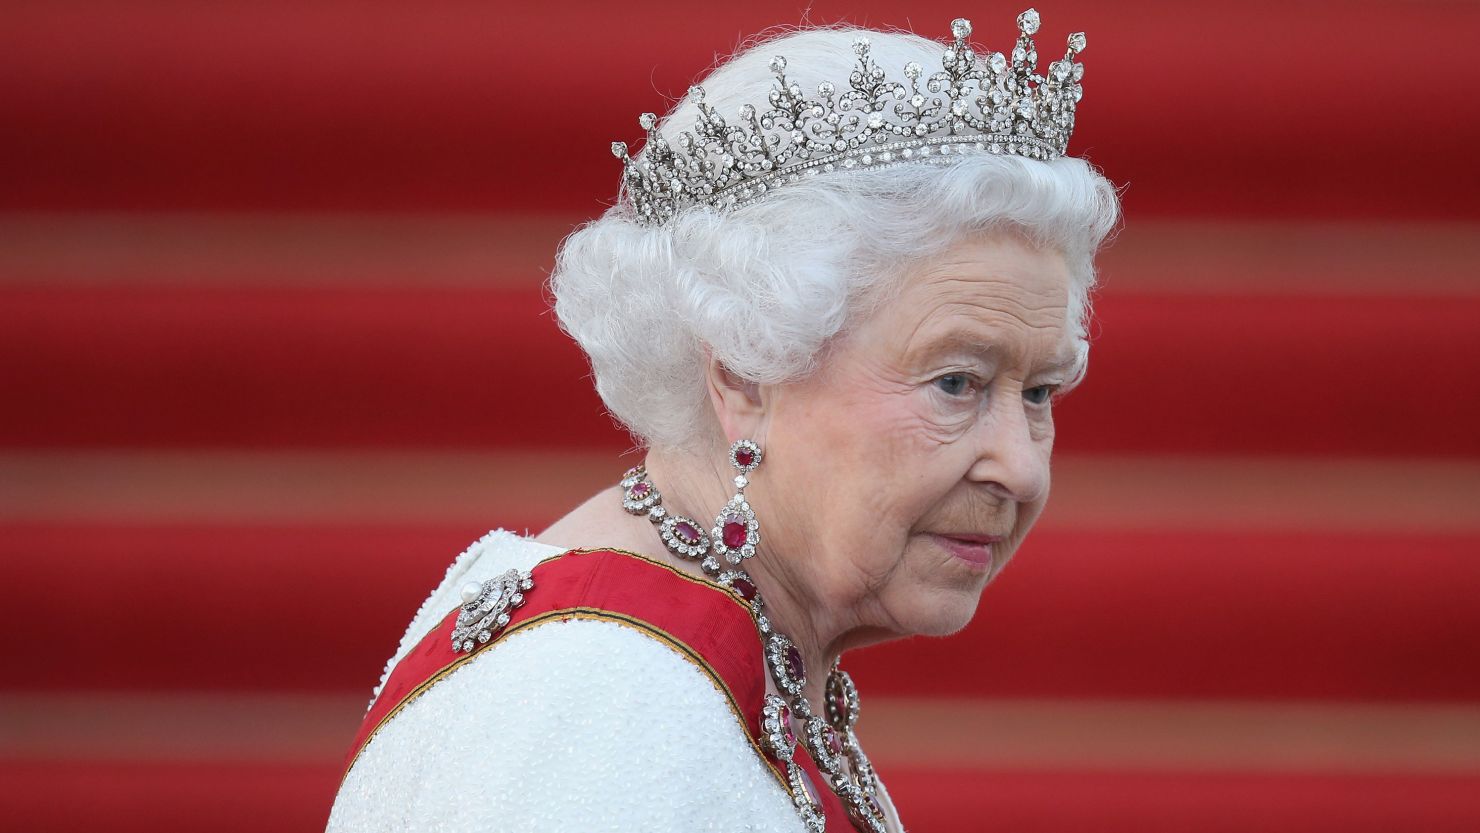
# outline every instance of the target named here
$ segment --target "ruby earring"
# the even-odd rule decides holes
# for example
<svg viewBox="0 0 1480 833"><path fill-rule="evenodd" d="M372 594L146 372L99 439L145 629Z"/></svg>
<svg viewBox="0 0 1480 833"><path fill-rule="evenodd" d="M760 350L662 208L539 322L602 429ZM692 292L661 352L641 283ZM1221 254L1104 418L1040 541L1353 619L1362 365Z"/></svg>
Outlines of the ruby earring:
<svg viewBox="0 0 1480 833"><path fill-rule="evenodd" d="M742 439L735 442L730 449L730 461L738 473L734 479L736 493L719 513L710 534L715 555L724 558L732 565L738 565L745 559L754 556L760 540L759 526L754 513L743 492L748 484L748 474L759 466L763 456L761 448L752 440Z"/></svg>

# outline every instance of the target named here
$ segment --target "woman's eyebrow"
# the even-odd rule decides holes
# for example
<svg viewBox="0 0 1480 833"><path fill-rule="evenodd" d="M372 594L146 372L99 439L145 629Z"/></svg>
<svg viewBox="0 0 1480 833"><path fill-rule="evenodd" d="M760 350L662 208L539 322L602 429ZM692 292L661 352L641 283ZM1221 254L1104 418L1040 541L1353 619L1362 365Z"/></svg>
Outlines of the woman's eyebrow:
<svg viewBox="0 0 1480 833"><path fill-rule="evenodd" d="M988 357L992 357L1006 352L1003 346L997 341L979 331L956 327L927 339L923 347L933 352L954 350Z"/></svg>
<svg viewBox="0 0 1480 833"><path fill-rule="evenodd" d="M946 331L927 340L920 351L934 353L956 351L967 353L989 360L1011 355L1012 351L997 340L976 330L957 327ZM1070 371L1079 363L1079 357L1071 348L1055 352L1039 369L1047 371Z"/></svg>

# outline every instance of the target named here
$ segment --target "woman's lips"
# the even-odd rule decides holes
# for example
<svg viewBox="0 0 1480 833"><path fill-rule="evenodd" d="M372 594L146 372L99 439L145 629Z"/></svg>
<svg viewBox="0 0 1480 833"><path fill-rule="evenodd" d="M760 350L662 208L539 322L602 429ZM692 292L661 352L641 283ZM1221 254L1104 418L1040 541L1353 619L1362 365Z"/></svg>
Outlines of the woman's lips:
<svg viewBox="0 0 1480 833"><path fill-rule="evenodd" d="M961 561L980 569L989 569L992 563L994 545L1002 540L1000 536L965 534L931 534L937 543Z"/></svg>

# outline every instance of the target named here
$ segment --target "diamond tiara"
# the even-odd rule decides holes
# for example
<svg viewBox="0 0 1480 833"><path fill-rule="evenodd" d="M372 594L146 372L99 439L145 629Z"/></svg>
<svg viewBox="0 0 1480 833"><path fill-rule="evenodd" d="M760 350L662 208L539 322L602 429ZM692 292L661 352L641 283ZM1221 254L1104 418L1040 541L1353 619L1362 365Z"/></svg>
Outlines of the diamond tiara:
<svg viewBox="0 0 1480 833"><path fill-rule="evenodd" d="M707 206L721 210L748 204L771 190L816 174L925 161L949 161L951 155L977 151L1045 160L1063 156L1072 132L1084 68L1075 58L1087 46L1084 32L1070 34L1065 58L1050 63L1047 75L1037 74L1038 55L1032 37L1041 25L1037 11L1031 8L1017 16L1018 39L1009 57L995 51L981 57L970 45L971 21L956 18L950 25L954 41L942 54L941 69L928 75L918 62L903 66L903 81L888 77L871 57L869 39L859 36L852 45L858 61L845 86L823 81L812 98L786 76L787 60L778 54L768 64L776 78L764 107L742 105L733 124L705 101L702 86L689 88L700 114L692 130L678 134L675 148L657 132L658 117L645 112L637 120L648 136L638 159L629 156L626 142L612 142L612 153L623 162L622 189L632 201L640 224L657 226L689 207Z"/></svg>

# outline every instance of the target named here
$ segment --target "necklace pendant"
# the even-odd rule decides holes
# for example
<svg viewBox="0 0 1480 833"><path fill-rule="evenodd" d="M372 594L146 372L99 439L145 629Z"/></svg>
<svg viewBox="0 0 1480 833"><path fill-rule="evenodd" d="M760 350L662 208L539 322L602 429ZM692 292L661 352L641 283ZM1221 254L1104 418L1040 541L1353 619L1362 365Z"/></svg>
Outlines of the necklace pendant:
<svg viewBox="0 0 1480 833"><path fill-rule="evenodd" d="M744 570L731 570L719 573L717 580L722 584L730 588L740 595L742 599L751 605L754 609L759 609L761 602L758 589L749 575Z"/></svg>
<svg viewBox="0 0 1480 833"><path fill-rule="evenodd" d="M619 484L623 491L623 508L632 515L645 515L658 504L661 499L657 489L649 478L643 466L636 466L626 472Z"/></svg>
<svg viewBox="0 0 1480 833"><path fill-rule="evenodd" d="M869 833L887 833L887 823L883 808L873 796L865 794L860 788L853 784L847 784L838 792L855 826Z"/></svg>
<svg viewBox="0 0 1480 833"><path fill-rule="evenodd" d="M825 688L825 711L830 724L840 730L850 730L857 720L860 708L859 696L855 685L846 671L836 668L829 674Z"/></svg>
<svg viewBox="0 0 1480 833"><path fill-rule="evenodd" d="M790 711L783 699L775 694L767 694L764 701L761 725L763 743L774 756L783 761L788 761L793 758L797 740L790 724Z"/></svg>
<svg viewBox="0 0 1480 833"><path fill-rule="evenodd" d="M799 814L810 833L825 833L825 818L816 789L795 758L797 739L791 725L791 712L784 699L776 694L766 694L761 719L762 744L785 768L789 791Z"/></svg>
<svg viewBox="0 0 1480 833"><path fill-rule="evenodd" d="M772 630L767 641L765 650L768 667L778 688L795 699L801 696L805 682L805 665L795 644L785 635Z"/></svg>
<svg viewBox="0 0 1480 833"><path fill-rule="evenodd" d="M844 756L844 747L841 735L821 717L813 716L806 722L804 730L807 741L807 745L820 769L836 781L840 775L845 775L847 762Z"/></svg>
<svg viewBox="0 0 1480 833"><path fill-rule="evenodd" d="M710 541L698 523L692 519L678 515L669 515L659 524L659 533L666 547L675 554L685 558L694 559L704 558L710 551Z"/></svg>

